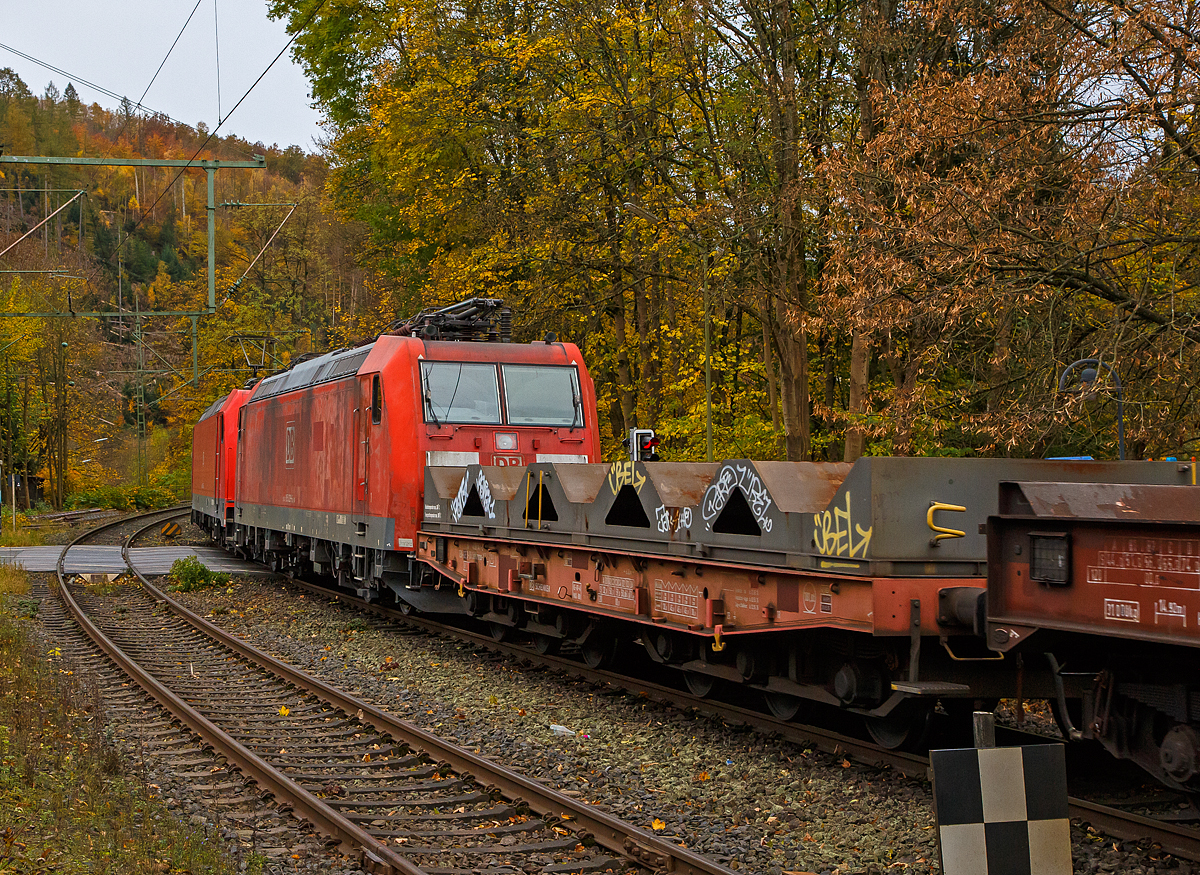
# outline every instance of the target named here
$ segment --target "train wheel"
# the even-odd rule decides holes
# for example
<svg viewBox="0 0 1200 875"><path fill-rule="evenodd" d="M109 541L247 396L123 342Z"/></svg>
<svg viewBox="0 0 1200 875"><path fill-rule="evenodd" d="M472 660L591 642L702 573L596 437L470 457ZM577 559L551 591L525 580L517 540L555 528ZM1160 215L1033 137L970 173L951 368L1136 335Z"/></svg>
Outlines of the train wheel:
<svg viewBox="0 0 1200 875"><path fill-rule="evenodd" d="M401 598L397 600L398 604L398 609L403 616L411 616L417 614L418 610L410 603Z"/></svg>
<svg viewBox="0 0 1200 875"><path fill-rule="evenodd" d="M581 656L588 667L594 669L601 669L606 667L612 662L615 648L614 643L611 639L605 640L594 640L599 636L591 636L591 640L581 646Z"/></svg>
<svg viewBox="0 0 1200 875"><path fill-rule="evenodd" d="M488 624L491 637L498 642L503 642L508 638L511 632L511 627L505 625L501 623L492 622Z"/></svg>
<svg viewBox="0 0 1200 875"><path fill-rule="evenodd" d="M923 703L915 704L903 703L886 717L866 717L866 726L868 733L873 740L883 748L891 750L914 750L921 747L928 737L933 720L933 709L930 704Z"/></svg>
<svg viewBox="0 0 1200 875"><path fill-rule="evenodd" d="M516 600L509 600L505 610L506 615L514 628L518 628L522 625L524 618L524 608L520 601Z"/></svg>
<svg viewBox="0 0 1200 875"><path fill-rule="evenodd" d="M789 721L795 718L800 710L802 701L799 697L788 694L768 692L765 696L767 706L771 714L778 719L784 721Z"/></svg>
<svg viewBox="0 0 1200 875"><path fill-rule="evenodd" d="M717 679L711 676L686 670L683 674L686 685L689 691L695 696L701 698L705 698L712 694L715 687Z"/></svg>
<svg viewBox="0 0 1200 875"><path fill-rule="evenodd" d="M535 634L533 638L534 649L540 654L545 655L556 653L559 649L562 640L547 635Z"/></svg>

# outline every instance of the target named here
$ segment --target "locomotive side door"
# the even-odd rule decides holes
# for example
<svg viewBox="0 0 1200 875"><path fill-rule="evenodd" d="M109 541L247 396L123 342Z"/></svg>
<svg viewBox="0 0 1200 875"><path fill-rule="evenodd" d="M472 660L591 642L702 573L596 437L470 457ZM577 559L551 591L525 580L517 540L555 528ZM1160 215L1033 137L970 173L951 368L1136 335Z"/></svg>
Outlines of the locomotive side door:
<svg viewBox="0 0 1200 875"><path fill-rule="evenodd" d="M224 479L223 474L224 450L224 413L219 413L217 419L214 480L214 499L216 506L216 515L224 522L225 504L222 487Z"/></svg>
<svg viewBox="0 0 1200 875"><path fill-rule="evenodd" d="M369 469L372 375L359 376L359 393L355 410L354 479L353 511L356 516L365 517L368 511L369 482Z"/></svg>

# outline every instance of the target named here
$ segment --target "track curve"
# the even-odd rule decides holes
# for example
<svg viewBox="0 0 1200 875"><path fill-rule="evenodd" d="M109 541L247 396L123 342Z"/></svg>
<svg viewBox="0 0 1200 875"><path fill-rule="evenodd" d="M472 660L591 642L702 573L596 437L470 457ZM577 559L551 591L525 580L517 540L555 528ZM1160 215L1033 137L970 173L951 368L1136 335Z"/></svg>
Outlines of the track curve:
<svg viewBox="0 0 1200 875"><path fill-rule="evenodd" d="M267 656L190 612L135 571L140 589L125 593L115 615L84 592L76 592L61 571L68 550L84 537L67 546L60 557L59 591L77 622L106 654L210 746L218 750L279 803L357 853L371 871L409 873L471 871L484 861L488 867L535 858L546 872L649 868L685 873L729 873L726 868L449 743Z"/></svg>

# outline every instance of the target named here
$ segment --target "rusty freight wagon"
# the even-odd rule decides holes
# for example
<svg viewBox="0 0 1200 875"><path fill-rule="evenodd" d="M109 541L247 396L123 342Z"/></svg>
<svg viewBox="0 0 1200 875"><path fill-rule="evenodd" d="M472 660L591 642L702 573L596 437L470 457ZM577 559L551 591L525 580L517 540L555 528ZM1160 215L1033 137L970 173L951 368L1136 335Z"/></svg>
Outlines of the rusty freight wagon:
<svg viewBox="0 0 1200 875"><path fill-rule="evenodd" d="M1017 477L1065 480L1105 479L1178 484L1184 477L1173 463L1113 463L991 459L863 458L852 465L731 460L718 464L620 462L613 465L427 468L423 522L415 548L430 577L452 581L466 611L486 621L498 638L519 631L545 650L569 641L593 665L603 664L618 641L639 641L654 660L678 668L694 693L705 695L719 682L761 690L772 713L787 720L818 704L861 715L875 740L887 746L911 745L923 737L937 702L954 709L1023 689L1026 695L1053 695L1051 671L1030 672L985 645L987 550L984 522L997 510L999 482Z"/></svg>
<svg viewBox="0 0 1200 875"><path fill-rule="evenodd" d="M1168 785L1190 790L1200 789L1200 491L1194 485L1193 463L1173 463L1189 486L1021 481L1003 484L998 513L990 519L987 641L999 653L1022 658L1027 665L1052 668L1057 684L1055 702L1064 731L1071 736L1097 739L1115 755L1134 760Z"/></svg>

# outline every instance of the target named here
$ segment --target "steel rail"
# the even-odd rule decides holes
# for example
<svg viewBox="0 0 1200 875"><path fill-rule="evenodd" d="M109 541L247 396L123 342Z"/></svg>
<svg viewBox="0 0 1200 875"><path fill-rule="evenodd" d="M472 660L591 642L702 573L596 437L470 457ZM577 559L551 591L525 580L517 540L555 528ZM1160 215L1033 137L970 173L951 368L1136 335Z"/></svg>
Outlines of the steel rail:
<svg viewBox="0 0 1200 875"><path fill-rule="evenodd" d="M1068 803L1070 816L1083 820L1100 830L1117 838L1129 840L1148 839L1160 845L1164 850L1177 856L1194 861L1200 860L1200 832L1162 821L1070 796Z"/></svg>
<svg viewBox="0 0 1200 875"><path fill-rule="evenodd" d="M537 653L520 646L497 641L488 636L440 623L292 578L287 578L290 584L310 592L431 632L487 648L501 654L526 659L582 679L644 695L656 701L682 709L690 708L801 744L811 744L829 753L846 756L866 765L890 767L910 778L928 779L930 774L928 757L880 748L864 740L847 737L820 727L785 722L753 710L707 699L696 699L676 689L609 671L589 668L564 657ZM1193 861L1200 861L1200 832L1076 797L1068 797L1070 817L1081 819L1114 838L1125 840L1151 839L1171 854Z"/></svg>
<svg viewBox="0 0 1200 875"><path fill-rule="evenodd" d="M417 749L425 751L457 772L467 774L495 789L510 800L528 805L530 809L543 815L573 823L581 840L593 840L602 847L653 869L684 875L733 875L733 870L682 847L656 837L623 820L525 777L490 760L466 750L357 698L265 653L192 612L157 588L130 564L131 569L149 594L196 628L247 659L324 700L334 707Z"/></svg>
<svg viewBox="0 0 1200 875"><path fill-rule="evenodd" d="M97 533L130 520L126 519L82 534L63 548L57 564L59 595L75 620L98 647L163 707L278 800L289 805L297 816L307 820L320 831L360 850L365 867L372 871L405 875L425 875L424 871L382 844L365 830L345 817L242 745L176 695L128 656L97 627L80 607L69 591L64 566L68 550ZM128 563L128 547L132 534L121 549L128 566L140 578L133 566ZM143 528L137 534L154 525L157 521Z"/></svg>

